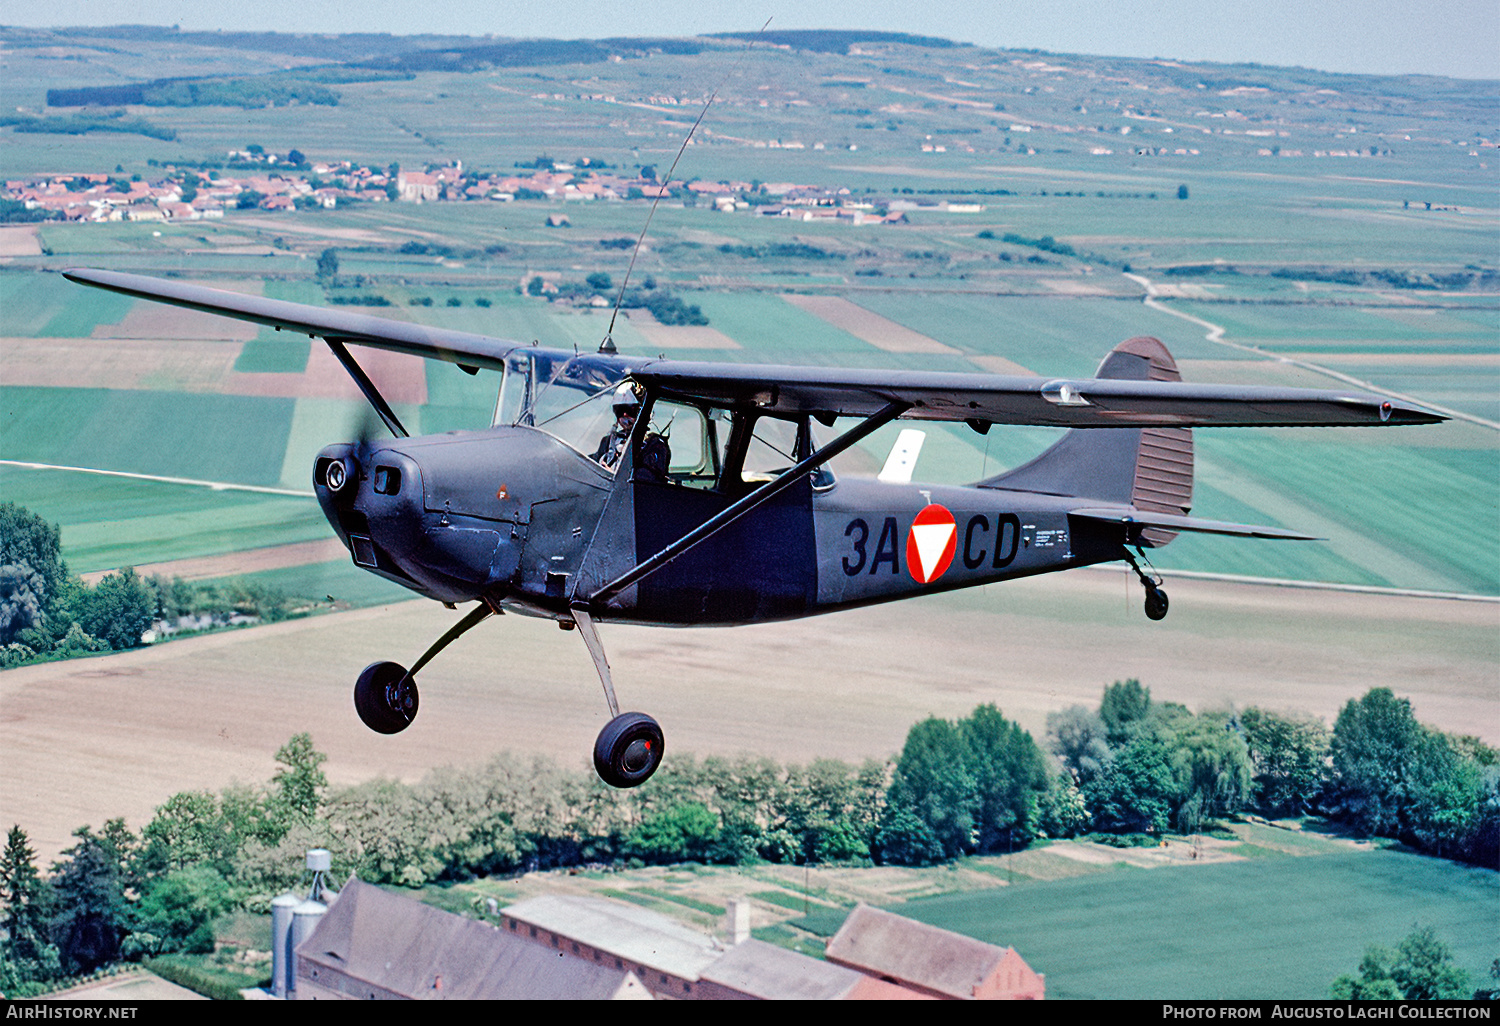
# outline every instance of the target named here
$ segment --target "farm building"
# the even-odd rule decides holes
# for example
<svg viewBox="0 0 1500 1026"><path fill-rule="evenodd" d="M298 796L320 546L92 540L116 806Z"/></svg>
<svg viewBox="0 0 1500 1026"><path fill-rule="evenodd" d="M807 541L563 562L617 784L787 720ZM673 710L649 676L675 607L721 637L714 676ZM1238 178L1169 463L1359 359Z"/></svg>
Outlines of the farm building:
<svg viewBox="0 0 1500 1026"><path fill-rule="evenodd" d="M294 993L297 1000L445 999L449 1000L650 999L650 995L631 971L572 958L560 958L553 950L481 922L453 915L351 878L308 938L297 949Z"/></svg>
<svg viewBox="0 0 1500 1026"><path fill-rule="evenodd" d="M294 1000L486 999L907 1000L948 996L861 968L822 961L751 938L735 928L728 944L647 909L601 898L549 895L524 900L501 910L499 926L448 913L351 878L296 951ZM888 918L923 931L932 930L894 915Z"/></svg>
<svg viewBox="0 0 1500 1026"><path fill-rule="evenodd" d="M702 972L720 958L724 949L714 939L655 912L635 906L600 898L547 895L520 901L501 910L502 930L578 960L634 972L654 995L687 998L698 996L693 992Z"/></svg>
<svg viewBox="0 0 1500 1026"><path fill-rule="evenodd" d="M858 905L829 943L825 954L829 962L863 972L934 997L952 999L1001 999L1040 1000L1045 997L1045 978L1031 969L1014 948L997 946L864 905Z"/></svg>

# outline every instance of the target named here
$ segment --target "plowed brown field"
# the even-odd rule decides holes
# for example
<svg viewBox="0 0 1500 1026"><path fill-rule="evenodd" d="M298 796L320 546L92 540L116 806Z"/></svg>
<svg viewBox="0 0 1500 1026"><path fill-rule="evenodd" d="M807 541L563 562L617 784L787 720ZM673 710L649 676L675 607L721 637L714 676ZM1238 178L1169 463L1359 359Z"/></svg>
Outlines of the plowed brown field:
<svg viewBox="0 0 1500 1026"><path fill-rule="evenodd" d="M602 630L623 708L648 710L664 724L669 755L757 753L783 760L884 758L898 751L911 724L930 714L953 718L991 701L1042 740L1047 713L1077 703L1096 705L1105 684L1136 676L1160 699L1203 708L1253 705L1313 713L1331 721L1344 702L1378 685L1409 698L1422 722L1500 743L1500 608L1493 604L1168 579L1172 614L1159 624L1143 618L1138 587L1111 571L1074 572L789 623L722 630L665 630L604 624ZM122 815L137 829L175 791L269 780L275 750L297 731L311 732L335 785L386 775L415 779L434 766L480 762L499 749L546 753L582 771L607 710L591 664L579 638L544 621L508 616L485 624L449 648L422 675L422 713L408 732L387 738L364 729L351 707L352 679L365 664L387 658L409 663L460 615L428 602L411 602L178 641L129 653L0 672L0 827L20 822L45 861L67 846L72 829Z"/></svg>

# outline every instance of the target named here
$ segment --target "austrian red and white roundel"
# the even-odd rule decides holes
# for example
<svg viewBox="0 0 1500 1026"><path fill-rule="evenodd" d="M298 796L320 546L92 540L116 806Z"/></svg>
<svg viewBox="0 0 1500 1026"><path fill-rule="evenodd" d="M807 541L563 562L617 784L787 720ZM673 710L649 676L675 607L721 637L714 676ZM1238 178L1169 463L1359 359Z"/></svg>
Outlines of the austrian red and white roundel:
<svg viewBox="0 0 1500 1026"><path fill-rule="evenodd" d="M948 569L956 550L956 522L951 512L940 504L930 504L918 513L909 531L906 546L906 561L910 573L918 583L927 584L937 579Z"/></svg>

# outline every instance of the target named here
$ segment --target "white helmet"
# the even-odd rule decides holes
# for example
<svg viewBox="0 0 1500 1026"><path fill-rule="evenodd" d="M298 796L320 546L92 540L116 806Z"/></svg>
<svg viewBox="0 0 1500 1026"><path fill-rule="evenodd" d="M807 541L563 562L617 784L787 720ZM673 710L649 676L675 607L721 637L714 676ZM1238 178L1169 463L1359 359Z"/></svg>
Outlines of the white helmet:
<svg viewBox="0 0 1500 1026"><path fill-rule="evenodd" d="M613 399L613 409L616 416L628 412L633 415L638 415L641 403L632 385L628 382L622 382L615 391Z"/></svg>

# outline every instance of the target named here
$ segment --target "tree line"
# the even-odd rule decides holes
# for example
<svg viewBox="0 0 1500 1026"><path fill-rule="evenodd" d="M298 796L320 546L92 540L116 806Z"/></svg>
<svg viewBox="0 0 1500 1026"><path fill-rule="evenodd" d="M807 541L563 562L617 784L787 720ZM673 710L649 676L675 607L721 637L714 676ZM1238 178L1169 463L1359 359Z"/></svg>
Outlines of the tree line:
<svg viewBox="0 0 1500 1026"><path fill-rule="evenodd" d="M1331 730L1319 719L1255 708L1194 714L1179 704L1155 702L1137 680L1107 686L1097 711L1079 705L1048 716L1048 743L1081 797L1092 829L1111 833L1193 831L1209 819L1245 812L1272 817L1323 815L1364 835L1394 838L1422 851L1493 868L1500 864L1500 753L1476 737L1448 734L1417 722L1409 701L1382 686L1344 704Z"/></svg>
<svg viewBox="0 0 1500 1026"><path fill-rule="evenodd" d="M158 577L142 578L132 567L110 573L91 586L69 571L61 552L60 527L18 505L0 502L0 670L32 662L138 647L153 626L164 634L255 621L278 621L294 614L295 602L276 588L242 578L203 583Z"/></svg>
<svg viewBox="0 0 1500 1026"><path fill-rule="evenodd" d="M1330 997L1335 1000L1401 1000L1414 1000L1500 1000L1500 988L1473 988L1469 972L1454 964L1452 949L1437 936L1432 927L1419 927L1402 940L1395 951L1379 945L1368 946L1360 963L1358 975L1342 974L1330 984ZM1496 959L1490 969L1491 979L1500 985L1500 959Z"/></svg>
<svg viewBox="0 0 1500 1026"><path fill-rule="evenodd" d="M605 787L592 773L561 768L546 758L500 753L480 767L437 769L415 784L382 778L330 790L311 737L297 734L276 755L277 768L269 784L177 793L136 833L120 819L75 831L76 844L43 876L21 826L12 827L0 864L0 894L7 937L0 944L0 989L11 993L117 960L212 948L212 919L232 907L265 910L273 897L301 884L302 855L313 846L331 850L335 878L351 873L368 882L417 887L433 882L587 864L752 863L931 865L967 855L1016 851L1043 838L1076 836L1156 843L1166 831L1194 832L1239 812L1278 816L1322 813L1365 833L1394 837L1429 852L1494 868L1500 834L1500 774L1496 751L1476 739L1445 734L1416 723L1408 701L1381 687L1345 704L1331 730L1320 721L1258 709L1194 714L1179 704L1153 701L1148 689L1131 679L1105 687L1098 708L1079 706L1049 716L1046 756L1029 733L988 704L953 722L932 716L913 726L894 762L780 764L767 758L676 757L644 786L626 792ZM1383 954L1364 973L1373 988L1396 972Z"/></svg>

